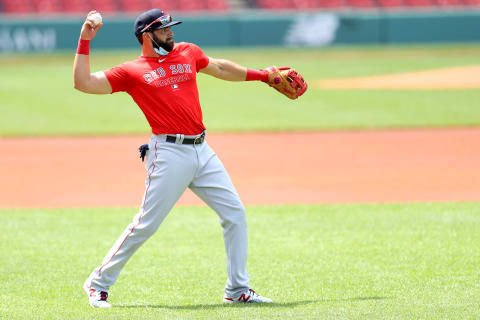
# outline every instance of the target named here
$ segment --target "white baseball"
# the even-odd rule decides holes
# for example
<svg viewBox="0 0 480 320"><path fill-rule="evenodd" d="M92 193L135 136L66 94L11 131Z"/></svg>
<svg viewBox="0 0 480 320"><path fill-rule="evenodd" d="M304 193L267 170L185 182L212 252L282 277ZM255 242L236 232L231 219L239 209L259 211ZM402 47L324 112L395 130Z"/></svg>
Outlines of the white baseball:
<svg viewBox="0 0 480 320"><path fill-rule="evenodd" d="M98 13L93 13L93 14L89 16L89 19L93 22L95 26L101 23L102 22L102 18L101 14L97 12Z"/></svg>

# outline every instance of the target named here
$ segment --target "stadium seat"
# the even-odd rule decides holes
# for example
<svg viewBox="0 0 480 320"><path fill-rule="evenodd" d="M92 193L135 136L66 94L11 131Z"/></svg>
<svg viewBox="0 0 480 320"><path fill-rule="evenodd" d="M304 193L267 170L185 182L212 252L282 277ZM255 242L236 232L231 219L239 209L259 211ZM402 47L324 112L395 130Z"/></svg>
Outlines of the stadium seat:
<svg viewBox="0 0 480 320"><path fill-rule="evenodd" d="M293 0L293 5L294 5L296 9L310 9L317 8L318 6L317 1L315 0Z"/></svg>
<svg viewBox="0 0 480 320"><path fill-rule="evenodd" d="M224 0L206 0L206 8L210 10L226 10L228 9L228 5L226 1Z"/></svg>
<svg viewBox="0 0 480 320"><path fill-rule="evenodd" d="M405 6L404 1L402 0L377 0L378 5L379 7L388 8L400 8L404 6Z"/></svg>
<svg viewBox="0 0 480 320"><path fill-rule="evenodd" d="M349 6L353 8L374 8L376 5L371 1L373 0L348 0L348 6Z"/></svg>
<svg viewBox="0 0 480 320"><path fill-rule="evenodd" d="M459 1L460 0L433 0L434 5L439 6L458 6L460 4Z"/></svg>
<svg viewBox="0 0 480 320"><path fill-rule="evenodd" d="M62 11L64 12L71 13L85 13L90 11L94 8L90 5L90 1L86 0L61 0L61 5L63 9Z"/></svg>
<svg viewBox="0 0 480 320"><path fill-rule="evenodd" d="M29 13L34 11L35 9L33 4L28 0L3 0L2 3L3 12L8 13Z"/></svg>
<svg viewBox="0 0 480 320"><path fill-rule="evenodd" d="M328 8L339 8L346 7L346 0L257 0L256 4L259 8L268 9L305 9ZM372 0L355 0L358 1L364 1L370 4Z"/></svg>
<svg viewBox="0 0 480 320"><path fill-rule="evenodd" d="M430 0L405 0L405 5L411 7L429 7L433 5L433 2Z"/></svg>
<svg viewBox="0 0 480 320"><path fill-rule="evenodd" d="M480 0L462 0L462 4L464 5L471 6L480 6Z"/></svg>
<svg viewBox="0 0 480 320"><path fill-rule="evenodd" d="M319 3L319 7L322 8L342 8L347 6L344 0L320 0Z"/></svg>
<svg viewBox="0 0 480 320"><path fill-rule="evenodd" d="M91 0L91 6L92 10L95 10L99 12L114 12L118 11L118 8L115 0Z"/></svg>
<svg viewBox="0 0 480 320"><path fill-rule="evenodd" d="M177 5L175 0L150 0L150 4L148 9L153 8L158 8L167 12L177 10Z"/></svg>
<svg viewBox="0 0 480 320"><path fill-rule="evenodd" d="M151 8L150 3L149 1L141 0L118 0L118 3L121 11L130 12L136 12L134 13L146 11Z"/></svg>
<svg viewBox="0 0 480 320"><path fill-rule="evenodd" d="M35 11L39 13L54 13L61 12L61 9L58 1L56 0L32 0L32 2L34 6Z"/></svg>
<svg viewBox="0 0 480 320"><path fill-rule="evenodd" d="M292 0L258 0L257 3L260 8L269 9L274 9L272 10L279 9L291 9L295 8L295 6Z"/></svg>
<svg viewBox="0 0 480 320"><path fill-rule="evenodd" d="M177 0L177 10L182 11L193 11L204 10L205 8L205 4L203 1L193 0Z"/></svg>

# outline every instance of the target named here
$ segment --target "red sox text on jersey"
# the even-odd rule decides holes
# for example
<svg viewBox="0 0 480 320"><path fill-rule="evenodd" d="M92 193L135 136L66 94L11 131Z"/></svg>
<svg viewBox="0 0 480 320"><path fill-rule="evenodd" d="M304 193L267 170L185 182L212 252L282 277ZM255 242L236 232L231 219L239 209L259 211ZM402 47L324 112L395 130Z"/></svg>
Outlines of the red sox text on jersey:
<svg viewBox="0 0 480 320"><path fill-rule="evenodd" d="M160 67L145 74L144 73L143 77L148 85L152 83L157 87L162 87L167 85L171 85L175 89L179 87L176 84L183 81L187 81L191 79L188 74L192 74L191 65L189 64L174 64L169 66L169 71L165 71L163 67ZM170 72L173 76L165 78L167 76L167 72Z"/></svg>

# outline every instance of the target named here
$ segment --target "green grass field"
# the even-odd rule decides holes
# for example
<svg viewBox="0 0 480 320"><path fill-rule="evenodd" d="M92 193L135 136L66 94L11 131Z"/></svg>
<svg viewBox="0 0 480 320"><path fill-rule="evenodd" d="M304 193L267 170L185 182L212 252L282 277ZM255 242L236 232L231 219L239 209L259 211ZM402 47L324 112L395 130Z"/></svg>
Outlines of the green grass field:
<svg viewBox="0 0 480 320"><path fill-rule="evenodd" d="M276 301L271 305L224 306L221 302L226 277L223 241L216 216L210 209L201 207L175 208L156 234L139 251L123 270L117 283L110 291L111 310L91 309L82 288L83 281L98 264L136 212L132 209L0 210L0 284L0 319L405 319L477 319L480 312L480 250L480 203L407 204L283 206L247 207L249 230L249 269L254 289ZM260 83L230 83L199 75L199 87L206 125L210 131L269 131L471 126L480 126L480 90L401 91L391 90L320 90L313 87L297 101L292 102ZM126 94L95 96L83 94L73 89L72 76L73 53L48 55L0 56L0 136L85 135L149 133L149 129L139 109ZM480 45L435 46L372 47L341 47L314 49L205 49L208 55L230 59L253 68L259 68L274 64L295 66L312 84L316 79L372 75L480 64ZM138 52L92 52L92 70L102 70L136 56Z"/></svg>
<svg viewBox="0 0 480 320"><path fill-rule="evenodd" d="M199 74L200 96L204 111L205 122L209 131L254 131L352 129L406 127L423 127L468 126L480 124L480 90L399 91L395 90L320 90L315 88L314 83L317 79L372 75L480 64L480 45L456 45L454 46L357 47L345 47L313 49L205 49L207 54L214 57L227 58L252 68L259 68L274 64L295 66L310 83L310 90L297 101L292 102L261 83L230 83ZM126 93L102 96L86 95L73 89L72 71L73 53L44 56L32 55L17 57L0 57L0 135L6 136L29 135L78 135L148 133L149 129L143 115ZM92 52L92 71L103 70L137 56L139 51L124 52Z"/></svg>
<svg viewBox="0 0 480 320"><path fill-rule="evenodd" d="M208 208L175 208L154 236L143 246L126 266L117 283L109 293L115 307L108 311L91 308L81 287L89 272L96 266L135 213L134 209L9 210L0 212L0 247L2 254L0 280L2 284L0 318L18 319L276 319L478 319L480 290L478 265L480 236L480 203L452 204L406 204L289 206L249 208L247 217L249 225L249 270L254 288L275 300L276 304L265 306L246 305L240 306L223 305L221 301L226 276L222 235L217 216Z"/></svg>

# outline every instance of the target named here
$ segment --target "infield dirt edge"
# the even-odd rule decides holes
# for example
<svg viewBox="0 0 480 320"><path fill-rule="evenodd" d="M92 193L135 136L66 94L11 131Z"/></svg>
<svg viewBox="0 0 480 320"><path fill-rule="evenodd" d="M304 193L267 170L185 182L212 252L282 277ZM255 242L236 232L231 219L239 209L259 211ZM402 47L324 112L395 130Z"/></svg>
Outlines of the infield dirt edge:
<svg viewBox="0 0 480 320"><path fill-rule="evenodd" d="M422 71L411 72L365 77L357 77L338 79L325 79L316 81L315 86L321 89L383 89L432 90L455 89L476 89L480 88L480 66L475 65L471 66L466 66L445 68Z"/></svg>

